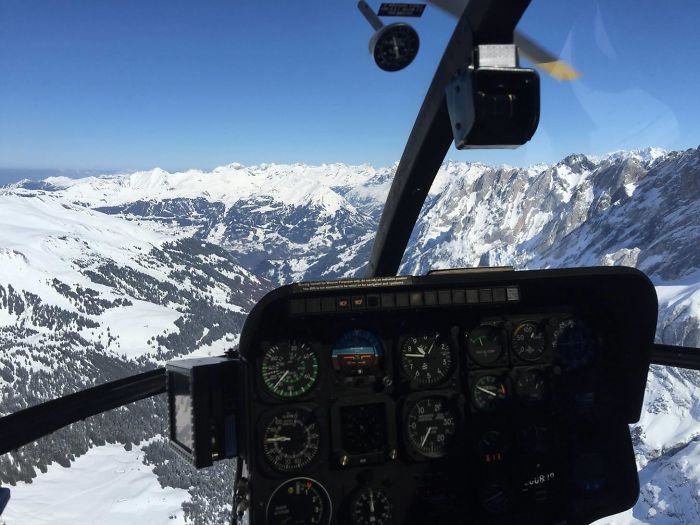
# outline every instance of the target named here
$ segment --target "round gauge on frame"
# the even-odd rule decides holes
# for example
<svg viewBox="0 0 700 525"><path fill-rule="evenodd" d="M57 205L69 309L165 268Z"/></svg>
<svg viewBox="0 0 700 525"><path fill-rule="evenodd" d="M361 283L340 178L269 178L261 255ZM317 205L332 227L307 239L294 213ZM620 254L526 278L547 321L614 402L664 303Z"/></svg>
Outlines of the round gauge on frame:
<svg viewBox="0 0 700 525"><path fill-rule="evenodd" d="M280 398L289 399L301 396L309 392L313 387L318 379L319 371L319 361L315 352L309 344L305 342L292 341L280 342L269 347L265 352L261 361L261 372L263 383L268 392Z"/></svg>
<svg viewBox="0 0 700 525"><path fill-rule="evenodd" d="M318 421L311 410L304 408L291 408L276 414L264 425L262 449L266 460L275 470L282 472L292 472L300 470L312 463L318 456L320 445L320 429Z"/></svg>
<svg viewBox="0 0 700 525"><path fill-rule="evenodd" d="M266 512L266 524L271 525L328 525L331 519L332 511L332 504L327 490L318 482L312 479L300 477L286 481L277 487L268 501Z"/></svg>
<svg viewBox="0 0 700 525"><path fill-rule="evenodd" d="M409 25L405 23L395 23L383 27L373 35L370 44L371 50L376 63L382 70L392 72L398 71L408 66L414 59L418 52L420 43L418 33Z"/></svg>
<svg viewBox="0 0 700 525"><path fill-rule="evenodd" d="M570 318L560 321L554 331L552 345L553 349L557 352L562 363L567 370L574 370L582 368L589 364L593 360L595 349L594 343L590 329L580 320Z"/></svg>
<svg viewBox="0 0 700 525"><path fill-rule="evenodd" d="M485 412L492 412L499 408L507 398L508 394L508 390L504 382L500 377L493 375L481 376L473 385L472 390L472 401L476 409Z"/></svg>
<svg viewBox="0 0 700 525"><path fill-rule="evenodd" d="M388 496L384 490L374 487L366 487L355 494L351 500L349 506L350 520L353 525L388 525L393 522L393 506Z"/></svg>
<svg viewBox="0 0 700 525"><path fill-rule="evenodd" d="M399 357L401 367L406 377L413 383L420 386L433 386L446 380L453 368L454 360L452 347L439 332L432 335L421 335L409 337L402 344Z"/></svg>
<svg viewBox="0 0 700 525"><path fill-rule="evenodd" d="M340 337L333 346L331 355L333 368L343 376L363 376L370 375L380 367L383 356L383 351L379 339L369 331L357 329L347 332Z"/></svg>
<svg viewBox="0 0 700 525"><path fill-rule="evenodd" d="M541 325L535 322L530 321L526 321L517 325L512 336L512 345L514 354L521 359L530 362L538 360L544 353L546 345L545 333Z"/></svg>
<svg viewBox="0 0 700 525"><path fill-rule="evenodd" d="M432 459L442 457L446 455L456 435L457 429L457 414L451 406L450 400L446 396L436 395L421 398L414 402L408 410L406 421L406 434L411 448L423 457Z"/></svg>
<svg viewBox="0 0 700 525"><path fill-rule="evenodd" d="M501 330L496 326L484 324L464 334L468 353L472 360L479 365L484 366L492 365L500 359L503 353L503 340Z"/></svg>
<svg viewBox="0 0 700 525"><path fill-rule="evenodd" d="M532 369L523 371L519 374L515 383L515 390L517 398L528 403L537 403L546 399L548 392L548 387L546 377L542 370Z"/></svg>

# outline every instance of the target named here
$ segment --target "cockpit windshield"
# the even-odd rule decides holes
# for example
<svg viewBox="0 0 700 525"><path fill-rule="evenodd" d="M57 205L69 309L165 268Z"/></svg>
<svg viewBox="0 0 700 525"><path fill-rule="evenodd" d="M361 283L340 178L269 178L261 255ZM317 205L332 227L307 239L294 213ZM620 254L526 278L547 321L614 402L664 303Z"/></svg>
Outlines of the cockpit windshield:
<svg viewBox="0 0 700 525"><path fill-rule="evenodd" d="M0 417L66 394L157 368L174 359L218 356L238 346L245 319L260 298L277 286L298 282L363 277L372 272L373 246L392 200L391 185L412 154L410 135L424 125L419 113L468 0L445 0L416 4L364 3L369 15L355 1L225 2L148 1L66 2L6 0L0 3ZM630 266L647 273L656 288L659 308L656 342L700 348L700 118L697 22L700 4L621 0L613 3L577 1L531 2L517 26L521 51L479 49L481 62L537 70L540 89L537 131L520 147L456 149L456 109L450 107L450 146L422 201L400 262L398 275L424 275L439 268L512 267L517 270L590 266ZM223 461L206 470L196 471L170 451L167 441L167 400L160 396L86 419L0 457L0 486L12 489L12 500L0 518L0 525L111 523L216 524L229 522L235 461ZM642 492L633 509L599 523L668 525L700 522L697 496L700 485L700 376L694 371L664 366L651 366L641 420L631 428Z"/></svg>

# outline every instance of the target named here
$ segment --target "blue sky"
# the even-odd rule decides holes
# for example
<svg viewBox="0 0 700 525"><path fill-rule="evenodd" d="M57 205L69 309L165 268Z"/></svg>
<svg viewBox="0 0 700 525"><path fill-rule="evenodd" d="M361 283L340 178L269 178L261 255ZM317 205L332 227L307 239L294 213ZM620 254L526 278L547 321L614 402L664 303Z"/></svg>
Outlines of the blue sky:
<svg viewBox="0 0 700 525"><path fill-rule="evenodd" d="M75 0L71 2L0 0L0 178L17 169L121 170L160 167L171 170L212 167L228 163L297 162L312 163L333 162L389 164L399 159L418 109L455 21L428 6L423 18L414 21L421 37L421 53L405 71L389 74L376 69L366 47L372 30L357 11L355 0L237 0L200 2L171 0ZM700 144L700 67L700 41L697 37L700 1L617 0L613 2L534 0L519 27L546 47L564 56L585 76L570 84L543 77L541 126L531 144L514 151L450 151L449 158L521 165L555 161L572 152L601 153L612 150L652 146L687 148Z"/></svg>

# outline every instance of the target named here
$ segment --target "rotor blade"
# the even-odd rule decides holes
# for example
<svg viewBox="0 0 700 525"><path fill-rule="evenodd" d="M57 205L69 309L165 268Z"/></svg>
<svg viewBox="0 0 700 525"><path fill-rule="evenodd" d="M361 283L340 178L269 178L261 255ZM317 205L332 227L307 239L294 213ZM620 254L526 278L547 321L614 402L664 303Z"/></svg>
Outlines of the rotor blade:
<svg viewBox="0 0 700 525"><path fill-rule="evenodd" d="M540 46L528 37L518 31L514 31L514 42L518 49L520 54L537 67L545 72L557 80L573 80L580 78L581 74L568 64ZM456 18L460 17L469 1L470 0L428 0L429 3Z"/></svg>
<svg viewBox="0 0 700 525"><path fill-rule="evenodd" d="M469 0L428 0L428 4L429 3L449 14L455 18L459 18L463 12Z"/></svg>
<svg viewBox="0 0 700 525"><path fill-rule="evenodd" d="M543 70L553 77L558 80L573 80L580 78L581 74L575 70L566 62L556 57L521 32L514 31L514 42L517 47L519 52L529 61L537 67Z"/></svg>

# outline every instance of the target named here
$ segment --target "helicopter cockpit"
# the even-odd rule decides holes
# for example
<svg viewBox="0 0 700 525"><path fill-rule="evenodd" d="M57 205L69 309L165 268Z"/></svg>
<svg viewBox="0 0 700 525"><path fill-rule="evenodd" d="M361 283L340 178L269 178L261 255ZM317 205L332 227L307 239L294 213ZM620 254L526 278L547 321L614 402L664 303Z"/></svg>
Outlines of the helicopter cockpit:
<svg viewBox="0 0 700 525"><path fill-rule="evenodd" d="M578 73L515 29L530 0L431 1L458 19L417 117L391 185L373 245L366 276L351 279L304 281L279 287L260 299L245 320L238 347L218 357L171 360L165 367L34 406L0 419L0 455L83 418L155 395L167 394L170 445L197 469L236 457L231 523L285 525L496 524L586 524L633 507L641 489L629 425L639 421L650 363L700 369L694 349L655 344L658 298L650 278L634 268L604 267L519 271L506 267L444 269L417 276L398 276L399 265L424 202L449 149L516 148L533 138L540 118L540 80L537 71L520 66L521 55L559 79L575 79ZM425 4L383 4L377 12L363 0L357 6L373 30L369 48L377 67L390 72L408 67L420 50L419 34L407 22L385 24L380 18L421 16Z"/></svg>

